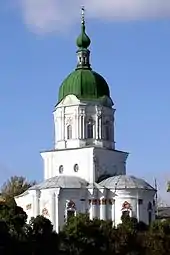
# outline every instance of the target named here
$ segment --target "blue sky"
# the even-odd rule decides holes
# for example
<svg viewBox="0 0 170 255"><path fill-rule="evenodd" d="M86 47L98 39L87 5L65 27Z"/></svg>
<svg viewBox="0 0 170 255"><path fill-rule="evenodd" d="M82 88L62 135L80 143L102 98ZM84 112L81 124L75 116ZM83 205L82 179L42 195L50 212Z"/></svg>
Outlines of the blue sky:
<svg viewBox="0 0 170 255"><path fill-rule="evenodd" d="M108 82L116 110L116 148L130 152L127 165L127 173L144 178L152 184L155 176L157 178L161 197L169 203L169 196L166 192L166 183L170 178L170 162L169 158L170 124L169 112L170 78L169 72L170 60L170 20L168 16L170 12L169 3L165 0L161 2L167 3L167 8L163 8L161 13L157 12L153 18L152 12L138 9L139 18L133 15L134 9L129 9L129 13L121 13L115 9L112 17L107 8L103 14L98 7L96 15L95 0L87 13L87 32L92 41L91 48L91 60L93 69L102 74ZM75 7L68 17L68 11L61 8L61 12L67 17L67 23L61 14L60 19L54 19L50 17L57 15L57 9L53 8L53 13L49 12L45 19L41 7L37 12L33 12L34 16L25 10L28 5L23 6L14 4L9 0L0 2L0 32L1 36L0 43L0 106L1 110L0 137L0 185L12 175L22 175L30 179L42 180L43 174L43 164L39 151L53 148L53 117L52 112L57 101L59 87L63 79L76 67L76 49L75 40L80 30L78 19L80 5L75 2ZM51 0L57 4L61 1ZM32 0L22 0L26 2L32 2ZM124 0L121 0L123 9ZM114 17L120 16L119 20ZM160 0L156 0L160 4Z"/></svg>

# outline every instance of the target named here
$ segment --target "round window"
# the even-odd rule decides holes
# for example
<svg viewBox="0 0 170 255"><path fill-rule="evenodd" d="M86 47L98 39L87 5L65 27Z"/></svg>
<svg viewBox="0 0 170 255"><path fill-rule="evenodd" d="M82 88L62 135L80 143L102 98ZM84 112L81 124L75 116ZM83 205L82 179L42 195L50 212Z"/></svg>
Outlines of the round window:
<svg viewBox="0 0 170 255"><path fill-rule="evenodd" d="M60 165L59 168L59 173L63 173L63 169L64 171L63 165Z"/></svg>
<svg viewBox="0 0 170 255"><path fill-rule="evenodd" d="M74 167L74 171L77 172L78 172L79 168L78 164L75 164Z"/></svg>

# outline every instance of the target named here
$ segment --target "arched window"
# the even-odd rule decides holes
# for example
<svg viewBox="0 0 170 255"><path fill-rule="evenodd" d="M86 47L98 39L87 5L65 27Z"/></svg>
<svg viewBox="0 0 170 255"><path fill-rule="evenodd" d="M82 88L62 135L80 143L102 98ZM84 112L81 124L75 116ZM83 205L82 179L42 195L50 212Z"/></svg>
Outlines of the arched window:
<svg viewBox="0 0 170 255"><path fill-rule="evenodd" d="M87 57L83 56L83 64L86 64L86 58Z"/></svg>
<svg viewBox="0 0 170 255"><path fill-rule="evenodd" d="M66 207L66 220L70 220L68 219L74 216L76 216L76 207L75 203L71 200L67 202Z"/></svg>
<svg viewBox="0 0 170 255"><path fill-rule="evenodd" d="M82 60L82 57L80 56L78 56L78 64L81 64Z"/></svg>
<svg viewBox="0 0 170 255"><path fill-rule="evenodd" d="M93 124L93 120L89 120L87 124L87 138L89 139L93 139L94 138L93 129L94 125Z"/></svg>
<svg viewBox="0 0 170 255"><path fill-rule="evenodd" d="M148 204L148 223L150 224L152 221L152 204L150 201Z"/></svg>
<svg viewBox="0 0 170 255"><path fill-rule="evenodd" d="M72 139L72 127L73 126L69 125L67 127L67 139Z"/></svg>
<svg viewBox="0 0 170 255"><path fill-rule="evenodd" d="M132 210L131 206L129 202L125 201L122 206L122 214L121 218L122 222L127 220L127 219L131 217L131 210Z"/></svg>

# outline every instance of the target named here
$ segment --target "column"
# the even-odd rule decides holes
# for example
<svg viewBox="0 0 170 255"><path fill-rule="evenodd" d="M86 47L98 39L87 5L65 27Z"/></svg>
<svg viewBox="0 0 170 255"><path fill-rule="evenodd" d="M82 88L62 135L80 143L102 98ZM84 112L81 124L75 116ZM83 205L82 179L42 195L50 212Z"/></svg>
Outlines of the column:
<svg viewBox="0 0 170 255"><path fill-rule="evenodd" d="M114 228L115 226L115 211L116 213L115 208L116 210L115 204L115 200L113 199L111 199L112 203L112 220Z"/></svg>
<svg viewBox="0 0 170 255"><path fill-rule="evenodd" d="M140 219L139 214L140 207L139 203L139 199L137 197L137 202L136 211L137 209L136 213L136 217L138 221L140 220L139 217Z"/></svg>
<svg viewBox="0 0 170 255"><path fill-rule="evenodd" d="M100 137L99 134L100 131L99 126L99 115L97 115L96 120L96 138L98 141Z"/></svg>
<svg viewBox="0 0 170 255"><path fill-rule="evenodd" d="M92 200L92 211L93 219L96 218L97 218L97 200L98 199L94 198Z"/></svg>
<svg viewBox="0 0 170 255"><path fill-rule="evenodd" d="M36 191L35 202L35 214L36 216L40 215L40 191L38 190Z"/></svg>
<svg viewBox="0 0 170 255"><path fill-rule="evenodd" d="M82 120L83 118L82 127L83 132L82 135L82 139L85 139L86 135L85 134L86 129L85 128L85 115L83 113Z"/></svg>
<svg viewBox="0 0 170 255"><path fill-rule="evenodd" d="M57 117L54 115L55 131L54 129L55 135L55 146L57 142L59 140L59 136L60 132L59 127L58 117Z"/></svg>
<svg viewBox="0 0 170 255"><path fill-rule="evenodd" d="M48 168L47 163L47 158L45 157L43 158L44 162L44 179L47 179L48 178L47 175Z"/></svg>
<svg viewBox="0 0 170 255"><path fill-rule="evenodd" d="M36 217L36 210L35 212L36 207L35 209L36 199L35 200L36 195L34 193L32 196L32 209L33 217Z"/></svg>
<svg viewBox="0 0 170 255"><path fill-rule="evenodd" d="M59 195L57 191L55 194L55 226L54 227L56 232L58 233L59 231Z"/></svg>
<svg viewBox="0 0 170 255"><path fill-rule="evenodd" d="M66 121L65 110L65 106L63 109L63 114L62 112L63 116L63 139L65 142L67 134L66 131Z"/></svg>
<svg viewBox="0 0 170 255"><path fill-rule="evenodd" d="M50 164L49 171L49 177L47 178L51 178L53 175L53 171L52 173L53 167L53 157L51 153L51 157L47 160L49 160L49 166Z"/></svg>
<svg viewBox="0 0 170 255"><path fill-rule="evenodd" d="M103 198L100 198L100 219L102 220L106 220L106 207L107 201L105 197L101 197Z"/></svg>
<svg viewBox="0 0 170 255"><path fill-rule="evenodd" d="M98 120L98 110L96 105L96 117L95 124L96 122L95 131L95 140L98 140L99 138L98 125L99 127L98 123L99 125Z"/></svg>
<svg viewBox="0 0 170 255"><path fill-rule="evenodd" d="M65 128L65 124L64 113L64 109L62 109L61 118L61 140L64 140Z"/></svg>
<svg viewBox="0 0 170 255"><path fill-rule="evenodd" d="M82 127L83 123L83 117L81 114L79 117L79 139L82 139L83 137L83 125Z"/></svg>
<svg viewBox="0 0 170 255"><path fill-rule="evenodd" d="M98 119L99 127L99 138L101 141L102 137L102 119L101 114Z"/></svg>
<svg viewBox="0 0 170 255"><path fill-rule="evenodd" d="M52 193L51 196L51 221L53 225L54 231L55 229L56 225L55 227L56 223L55 225L56 222L55 213L56 208L55 207L55 193Z"/></svg>
<svg viewBox="0 0 170 255"><path fill-rule="evenodd" d="M89 216L90 220L93 220L93 210L92 199L89 199Z"/></svg>
<svg viewBox="0 0 170 255"><path fill-rule="evenodd" d="M75 139L79 139L79 115L77 109L75 112L75 120L76 130Z"/></svg>
<svg viewBox="0 0 170 255"><path fill-rule="evenodd" d="M62 119L62 113L61 111L58 124L59 128L60 129L55 131L59 133L58 140L59 141L63 140L62 139L62 124L63 126Z"/></svg>
<svg viewBox="0 0 170 255"><path fill-rule="evenodd" d="M82 214L86 213L86 202L84 198L79 200L82 202L81 203L81 208L80 209L81 213L84 213Z"/></svg>

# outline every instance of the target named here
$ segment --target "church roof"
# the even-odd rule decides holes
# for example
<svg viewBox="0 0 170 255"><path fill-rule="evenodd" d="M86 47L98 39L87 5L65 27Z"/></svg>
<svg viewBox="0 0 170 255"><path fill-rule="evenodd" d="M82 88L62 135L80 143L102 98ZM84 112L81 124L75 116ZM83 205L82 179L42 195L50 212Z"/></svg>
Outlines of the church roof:
<svg viewBox="0 0 170 255"><path fill-rule="evenodd" d="M144 180L139 178L137 178L133 176L123 175L118 175L120 176L116 176L110 177L106 179L99 183L99 185L104 186L105 188L118 190L123 189L137 189L152 190L156 190L153 187Z"/></svg>
<svg viewBox="0 0 170 255"><path fill-rule="evenodd" d="M78 63L76 69L71 73L66 78L61 85L59 91L58 99L58 103L68 95L75 95L78 99L87 100L95 100L100 99L103 97L109 97L110 99L110 94L109 87L105 79L99 74L92 70L89 59L90 57L90 52L88 48L90 45L91 40L90 39L86 33L84 15L84 9L82 9L82 17L81 32L77 39L76 43L78 48L77 53L78 59Z"/></svg>
<svg viewBox="0 0 170 255"><path fill-rule="evenodd" d="M85 180L79 177L71 176L56 176L51 178L50 178L37 185L32 186L29 190L33 190L37 189L42 190L40 189L57 188L86 188L88 184Z"/></svg>
<svg viewBox="0 0 170 255"><path fill-rule="evenodd" d="M99 74L90 69L81 69L79 68L71 73L63 82L59 90L59 96L58 101L60 102L65 96L69 95L73 95L77 96L78 99L87 100L92 100L99 99L105 96L110 97L110 93L108 85L104 78Z"/></svg>

